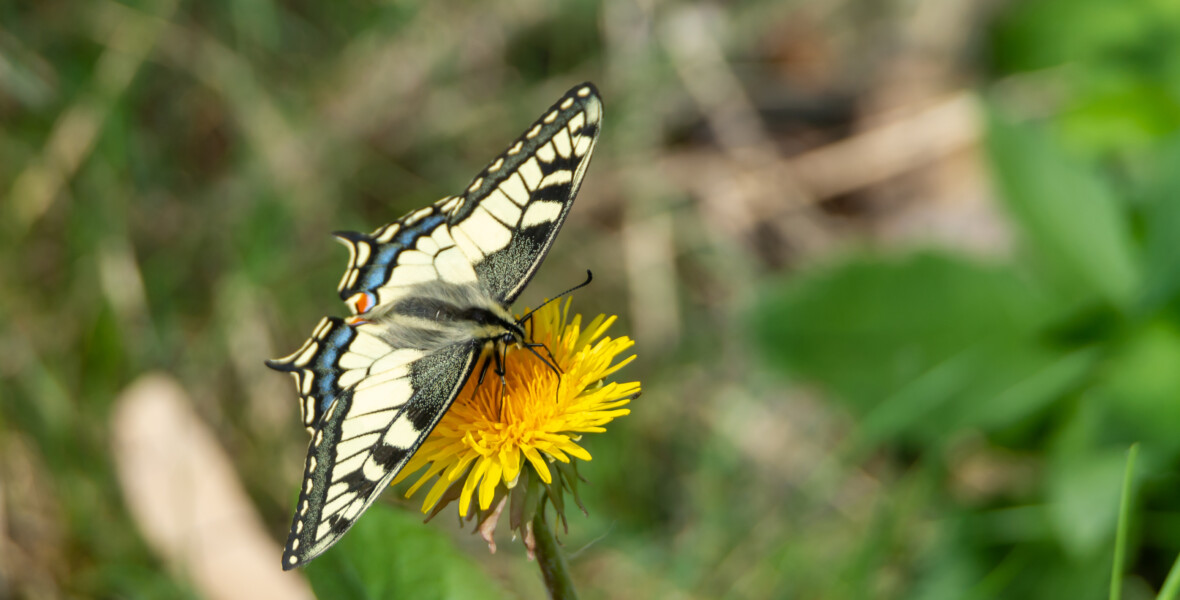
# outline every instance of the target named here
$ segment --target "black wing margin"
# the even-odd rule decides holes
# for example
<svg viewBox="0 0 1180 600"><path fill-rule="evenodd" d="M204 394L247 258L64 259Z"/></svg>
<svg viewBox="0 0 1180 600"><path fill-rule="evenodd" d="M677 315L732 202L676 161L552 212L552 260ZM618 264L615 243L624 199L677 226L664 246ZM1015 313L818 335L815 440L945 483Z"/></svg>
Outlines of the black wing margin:
<svg viewBox="0 0 1180 600"><path fill-rule="evenodd" d="M483 287L504 305L511 304L525 287L548 252L569 211L583 178L601 127L602 103L595 86L583 83L571 89L474 179L450 215L449 224L452 237L471 262Z"/></svg>

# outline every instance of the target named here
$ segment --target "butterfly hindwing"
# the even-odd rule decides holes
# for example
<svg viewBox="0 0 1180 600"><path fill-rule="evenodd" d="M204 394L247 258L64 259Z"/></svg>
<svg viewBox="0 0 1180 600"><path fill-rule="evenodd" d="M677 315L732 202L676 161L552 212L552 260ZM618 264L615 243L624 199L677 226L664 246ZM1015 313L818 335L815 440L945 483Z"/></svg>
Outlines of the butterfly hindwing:
<svg viewBox="0 0 1180 600"><path fill-rule="evenodd" d="M471 261L482 285L504 304L510 304L520 294L549 250L568 213L582 180L601 126L602 105L594 85L585 83L570 90L475 178L450 216L451 236Z"/></svg>
<svg viewBox="0 0 1180 600"><path fill-rule="evenodd" d="M356 335L355 331L337 318L324 317L313 331L312 335L297 351L285 358L267 361L267 365L274 369L292 373L299 396L302 420L309 433L314 433L315 426L324 412L336 397L340 388L340 378L343 373L339 359L339 352L348 346Z"/></svg>
<svg viewBox="0 0 1180 600"><path fill-rule="evenodd" d="M411 348L398 348L389 344L379 324L363 323L355 325L329 317L318 328L309 353L292 355L292 363L273 362L277 367L295 372L297 381L311 381L311 393L327 404L313 425L302 488L282 563L288 569L306 562L334 543L379 495L434 428L473 369L480 345L476 340L453 344L428 352Z"/></svg>

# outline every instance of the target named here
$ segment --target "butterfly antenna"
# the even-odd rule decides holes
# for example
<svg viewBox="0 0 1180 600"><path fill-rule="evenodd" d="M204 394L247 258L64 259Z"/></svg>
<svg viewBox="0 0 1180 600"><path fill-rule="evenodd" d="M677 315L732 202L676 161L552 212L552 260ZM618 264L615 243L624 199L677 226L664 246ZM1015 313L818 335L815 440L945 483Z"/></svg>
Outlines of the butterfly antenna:
<svg viewBox="0 0 1180 600"><path fill-rule="evenodd" d="M591 271L587 269L587 277L585 281L573 287L562 292L554 297L547 300L540 305L530 311L517 321L519 323L524 323L530 320L533 314L538 310L560 298L589 285L592 281L593 276Z"/></svg>

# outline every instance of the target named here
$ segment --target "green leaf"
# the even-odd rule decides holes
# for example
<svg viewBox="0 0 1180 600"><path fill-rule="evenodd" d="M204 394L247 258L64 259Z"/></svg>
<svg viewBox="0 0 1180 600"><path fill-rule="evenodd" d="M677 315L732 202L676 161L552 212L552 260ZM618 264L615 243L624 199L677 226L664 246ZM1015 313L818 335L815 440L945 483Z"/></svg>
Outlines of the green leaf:
<svg viewBox="0 0 1180 600"><path fill-rule="evenodd" d="M1145 308L1151 309L1174 299L1180 291L1180 252L1176 252L1176 242L1180 238L1180 169L1175 168L1180 162L1180 137L1175 137L1167 146L1150 158L1150 166L1154 187L1148 194L1143 218L1146 242L1145 247Z"/></svg>
<svg viewBox="0 0 1180 600"><path fill-rule="evenodd" d="M1067 298L1077 293L1097 295L1115 307L1126 308L1134 298L1140 279L1124 210L1114 199L1103 182L1080 166L1069 161L1044 133L1009 122L993 112L989 124L988 149L995 176L1006 206L1038 259L1042 259L1061 288L1061 297Z"/></svg>
<svg viewBox="0 0 1180 600"><path fill-rule="evenodd" d="M1089 351L1063 354L1038 340L1043 325L1055 309L1010 271L932 252L891 262L868 258L856 259L797 278L781 289L765 292L749 323L753 333L770 362L799 377L824 384L866 415L862 433L869 444L909 433L928 439L944 439L948 427L1001 427L1042 408L1087 372L1094 359Z"/></svg>
<svg viewBox="0 0 1180 600"><path fill-rule="evenodd" d="M418 516L380 506L373 506L339 543L309 564L307 573L318 598L383 599L401 597L421 600L450 598L497 599L505 597L497 586L473 560L458 551L447 537L429 525L423 524Z"/></svg>
<svg viewBox="0 0 1180 600"><path fill-rule="evenodd" d="M1107 548L1115 532L1119 511L1120 490L1126 467L1125 450L1116 448L1099 449L1071 449L1059 452L1053 463L1049 476L1048 498L1050 507L1049 516L1059 539L1068 553L1079 559L1088 558Z"/></svg>
<svg viewBox="0 0 1180 600"><path fill-rule="evenodd" d="M1180 430L1180 404L1176 398L1180 383L1180 333L1172 323L1160 320L1147 324L1136 332L1111 355L1104 368L1102 376L1087 398L1098 405L1104 416L1103 425L1104 441L1125 443L1136 441L1150 442L1153 451L1175 456L1180 453L1180 439L1175 433Z"/></svg>

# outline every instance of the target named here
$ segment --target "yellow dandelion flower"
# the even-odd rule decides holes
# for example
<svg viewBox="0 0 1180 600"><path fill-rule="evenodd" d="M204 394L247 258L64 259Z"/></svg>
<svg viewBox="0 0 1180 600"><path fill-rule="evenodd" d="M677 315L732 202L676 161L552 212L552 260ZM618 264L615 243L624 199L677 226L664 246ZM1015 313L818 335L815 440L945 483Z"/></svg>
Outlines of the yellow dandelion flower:
<svg viewBox="0 0 1180 600"><path fill-rule="evenodd" d="M522 471L531 467L560 511L561 468L555 481L551 462L570 463L572 458L589 461L592 457L579 443L582 434L603 432L605 424L631 412L625 407L640 391L639 382L608 383L604 380L634 359L634 354L616 362L617 357L634 345L632 339L603 337L617 317L600 315L583 327L580 314L569 319L569 300L563 306L552 302L535 311L528 325L531 341L545 346L536 348L543 360L527 348L508 347L504 362L506 387L490 371L482 386L473 375L448 411L394 483L422 470L421 475L405 494L408 498L434 479L421 507L423 512L437 511L456 498L460 516L469 517L478 511L485 519L499 494L499 509L521 479ZM514 514L513 522L529 521L528 515Z"/></svg>

